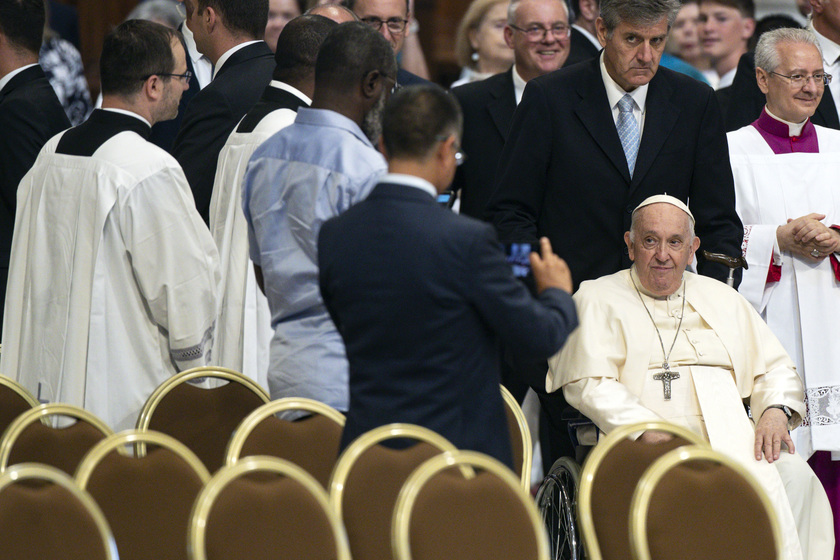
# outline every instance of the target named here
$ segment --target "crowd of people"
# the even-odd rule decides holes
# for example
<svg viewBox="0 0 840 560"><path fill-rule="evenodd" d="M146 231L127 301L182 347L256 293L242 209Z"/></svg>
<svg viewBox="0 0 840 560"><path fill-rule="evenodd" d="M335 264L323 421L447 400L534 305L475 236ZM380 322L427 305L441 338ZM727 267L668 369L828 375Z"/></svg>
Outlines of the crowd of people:
<svg viewBox="0 0 840 560"><path fill-rule="evenodd" d="M840 511L840 361L836 315L840 315L840 119L840 18L833 0L810 0L807 26L779 18L756 22L753 0L473 0L455 42L464 73L450 91L429 82L418 48L410 0L357 0L338 4L267 0L182 0L184 18L167 22L151 2L106 36L100 60L102 102L88 117L71 122L41 64L46 16L44 0L0 1L0 301L4 302L0 372L19 381L42 400L82 405L117 430L130 428L153 388L178 371L205 364L226 367L253 377L275 398L308 396L346 414L342 446L383 423L410 422L434 429L460 448L481 451L513 466L499 382L521 402L531 390L540 401L543 463L575 454L566 424L571 409L588 417L603 434L636 421L663 419L687 427L748 467L767 490L784 530L784 559L833 559ZM507 246L526 247L528 279L517 278L504 252ZM455 212L437 197L457 192ZM747 265L734 273L717 254ZM642 441L659 442L666 434L645 431Z"/></svg>

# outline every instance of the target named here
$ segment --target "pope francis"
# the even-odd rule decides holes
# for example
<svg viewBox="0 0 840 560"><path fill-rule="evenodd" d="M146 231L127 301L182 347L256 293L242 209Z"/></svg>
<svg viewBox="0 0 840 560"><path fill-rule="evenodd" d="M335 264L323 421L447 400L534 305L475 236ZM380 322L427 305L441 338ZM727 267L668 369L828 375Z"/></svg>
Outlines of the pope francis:
<svg viewBox="0 0 840 560"><path fill-rule="evenodd" d="M606 433L619 426L647 420L666 420L686 427L708 438L712 446L745 464L760 481L772 500L784 531L784 559L832 559L834 545L831 510L824 490L804 460L796 454L788 430L799 424L805 411L803 387L794 365L772 332L748 302L733 289L720 282L685 271L701 241L694 235L694 219L688 207L676 198L658 194L645 200L633 211L631 230L624 235L633 268L581 284L574 297L581 323L558 355L552 358L546 383L548 392L563 388L566 399ZM641 439L652 442L667 435L646 431ZM744 403L749 403L751 418L745 411Z"/></svg>

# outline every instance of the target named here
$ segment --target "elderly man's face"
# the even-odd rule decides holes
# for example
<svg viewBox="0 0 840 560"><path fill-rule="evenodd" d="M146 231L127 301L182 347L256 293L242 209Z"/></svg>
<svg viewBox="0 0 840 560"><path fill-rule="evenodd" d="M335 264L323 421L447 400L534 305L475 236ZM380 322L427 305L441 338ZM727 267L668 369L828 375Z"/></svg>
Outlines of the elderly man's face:
<svg viewBox="0 0 840 560"><path fill-rule="evenodd" d="M391 43L395 53L399 53L402 49L406 37L409 31L407 24L408 16L406 0L357 0L354 7L355 14L364 22L374 26L379 25L378 31ZM396 31L396 27L401 27L401 31ZM390 27L387 23L392 22Z"/></svg>
<svg viewBox="0 0 840 560"><path fill-rule="evenodd" d="M522 0L515 11L516 29L506 25L504 32L507 45L514 50L514 55L517 72L526 81L558 69L564 64L569 54L570 46L568 15L563 0Z"/></svg>
<svg viewBox="0 0 840 560"><path fill-rule="evenodd" d="M643 287L656 296L667 296L676 292L680 286L685 268L693 260L694 254L700 243L699 237L691 238L689 216L679 208L667 203L655 203L639 209L636 218L633 240L630 239L630 232L625 233L625 242L628 248L630 259L634 262L636 270Z"/></svg>
<svg viewBox="0 0 840 560"><path fill-rule="evenodd" d="M766 96L768 110L778 117L789 122L799 123L812 116L816 110L825 89L823 81L812 78L807 79L804 84L797 85L793 80L784 76L801 76L806 77L824 73L823 61L818 49L813 45L805 43L792 43L786 42L778 45L779 64L773 74L757 67L756 74L759 87Z"/></svg>
<svg viewBox="0 0 840 560"><path fill-rule="evenodd" d="M599 17L596 23L596 27L599 41L604 47L604 62L608 73L619 86L628 92L648 83L656 73L661 56L664 50L669 30L666 15L658 22L649 26L622 21L613 31L612 35L608 37L608 32L603 19Z"/></svg>

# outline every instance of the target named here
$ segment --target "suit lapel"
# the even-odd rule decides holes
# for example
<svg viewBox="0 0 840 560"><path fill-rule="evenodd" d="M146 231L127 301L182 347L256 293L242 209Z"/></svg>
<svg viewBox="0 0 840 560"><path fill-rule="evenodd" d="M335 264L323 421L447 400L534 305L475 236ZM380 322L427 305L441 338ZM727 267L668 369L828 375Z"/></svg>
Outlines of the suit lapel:
<svg viewBox="0 0 840 560"><path fill-rule="evenodd" d="M11 79L0 91L0 101L11 92L22 85L43 77L45 78L45 74L39 65L36 65L20 72Z"/></svg>
<svg viewBox="0 0 840 560"><path fill-rule="evenodd" d="M840 129L840 119L838 116L838 112L834 102L833 97L828 87L826 87L821 100L817 108L816 113L823 121L825 126L831 128Z"/></svg>
<svg viewBox="0 0 840 560"><path fill-rule="evenodd" d="M580 121L613 164L620 172L629 186L630 180L629 170L624 152L620 142L600 72L599 59L595 58L589 62L589 71L587 79L581 81L578 87L578 95L582 98L575 111Z"/></svg>
<svg viewBox="0 0 840 560"><path fill-rule="evenodd" d="M273 58L273 54L265 42L262 41L249 45L240 49L231 55L218 72L214 78L214 80L235 66L248 60L265 57Z"/></svg>
<svg viewBox="0 0 840 560"><path fill-rule="evenodd" d="M516 107L516 101L511 68L510 70L502 74L490 90L490 94L492 98L487 105L487 109L503 140L507 139L508 134L512 120Z"/></svg>
<svg viewBox="0 0 840 560"><path fill-rule="evenodd" d="M650 82L646 102L646 111L642 136L631 186L631 193L638 187L642 179L653 163L677 122L680 110L671 100L673 89L672 85L662 74L660 69Z"/></svg>

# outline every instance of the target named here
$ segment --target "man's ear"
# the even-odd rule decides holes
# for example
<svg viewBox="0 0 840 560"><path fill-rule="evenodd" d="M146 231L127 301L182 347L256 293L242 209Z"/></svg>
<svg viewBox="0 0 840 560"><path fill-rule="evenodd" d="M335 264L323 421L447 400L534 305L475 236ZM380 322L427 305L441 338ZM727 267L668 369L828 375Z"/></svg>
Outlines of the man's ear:
<svg viewBox="0 0 840 560"><path fill-rule="evenodd" d="M160 76L152 75L144 82L142 91L146 98L151 101L158 101L163 95L164 81Z"/></svg>
<svg viewBox="0 0 840 560"><path fill-rule="evenodd" d="M809 0L809 1L811 8L813 14L820 14L824 11L823 10L822 0Z"/></svg>
<svg viewBox="0 0 840 560"><path fill-rule="evenodd" d="M386 147L384 143L384 139L382 135L380 135L377 145L378 145L378 150L388 162L390 160L390 156L387 151Z"/></svg>
<svg viewBox="0 0 840 560"><path fill-rule="evenodd" d="M749 40L753 35L755 31L756 25L755 19L751 18L744 18L742 25L742 39Z"/></svg>
<svg viewBox="0 0 840 560"><path fill-rule="evenodd" d="M503 29L504 37L505 42L509 48L514 49L513 34L513 30L507 23Z"/></svg>
<svg viewBox="0 0 840 560"><path fill-rule="evenodd" d="M213 8L212 6L207 6L201 15L203 23L207 32L208 33L212 33L221 22L219 15Z"/></svg>
<svg viewBox="0 0 840 560"><path fill-rule="evenodd" d="M633 243L630 239L630 231L624 233L624 241L627 247L630 260L633 261L635 260Z"/></svg>
<svg viewBox="0 0 840 560"><path fill-rule="evenodd" d="M607 30L606 25L604 21L601 17L598 17L595 22L596 28L596 33L598 40L602 47L606 46L607 38Z"/></svg>
<svg viewBox="0 0 840 560"><path fill-rule="evenodd" d="M756 73L756 81L758 86L762 93L766 95L769 90L768 79L769 81L769 73L762 68L756 67L755 71Z"/></svg>
<svg viewBox="0 0 840 560"><path fill-rule="evenodd" d="M363 77L361 87L363 96L368 99L377 99L381 92L385 82L383 74L378 70L372 70Z"/></svg>
<svg viewBox="0 0 840 560"><path fill-rule="evenodd" d="M701 244L701 241L699 237L695 236L692 243L692 254L696 253L696 252L699 248Z"/></svg>

